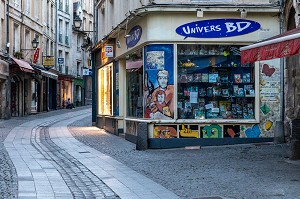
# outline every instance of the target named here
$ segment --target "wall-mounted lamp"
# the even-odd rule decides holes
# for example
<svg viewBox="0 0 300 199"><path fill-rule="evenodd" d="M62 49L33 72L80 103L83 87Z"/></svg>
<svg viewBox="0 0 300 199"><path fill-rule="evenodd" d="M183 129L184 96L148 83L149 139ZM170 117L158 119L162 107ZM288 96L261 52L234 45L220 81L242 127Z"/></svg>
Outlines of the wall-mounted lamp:
<svg viewBox="0 0 300 199"><path fill-rule="evenodd" d="M119 26L118 34L117 38L116 45L118 48L121 48L121 44L119 40L120 27Z"/></svg>
<svg viewBox="0 0 300 199"><path fill-rule="evenodd" d="M203 10L199 8L197 10L197 17L202 18L204 13L203 14Z"/></svg>
<svg viewBox="0 0 300 199"><path fill-rule="evenodd" d="M117 40L116 45L118 48L121 48L121 44L119 40Z"/></svg>
<svg viewBox="0 0 300 199"><path fill-rule="evenodd" d="M32 43L32 49L21 49L21 51L31 50L35 50L38 46L39 45L39 41L35 38L34 38L31 43Z"/></svg>
<svg viewBox="0 0 300 199"><path fill-rule="evenodd" d="M127 34L128 24L128 17L127 19L125 33L124 39L125 38L127 38L131 36L132 35Z"/></svg>
<svg viewBox="0 0 300 199"><path fill-rule="evenodd" d="M93 32L95 31L90 31L80 30L82 24L82 20L81 19L77 14L73 20L73 30L77 31L78 32L84 33L84 34L86 33Z"/></svg>
<svg viewBox="0 0 300 199"><path fill-rule="evenodd" d="M243 8L240 12L241 18L245 19L246 17L247 19L247 11L244 9Z"/></svg>

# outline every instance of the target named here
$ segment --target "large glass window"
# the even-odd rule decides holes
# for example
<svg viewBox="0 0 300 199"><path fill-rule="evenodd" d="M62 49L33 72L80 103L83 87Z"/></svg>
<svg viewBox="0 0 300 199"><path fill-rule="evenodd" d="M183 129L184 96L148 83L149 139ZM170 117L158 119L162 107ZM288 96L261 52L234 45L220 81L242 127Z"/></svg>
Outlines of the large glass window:
<svg viewBox="0 0 300 199"><path fill-rule="evenodd" d="M217 119L254 119L255 86L254 79L254 65L241 65L239 46L213 45L178 45L177 51L178 57L178 62L177 66L178 72L178 96L177 100L178 116L179 119L208 119L212 118Z"/></svg>
<svg viewBox="0 0 300 199"><path fill-rule="evenodd" d="M143 87L142 89L143 83L143 65L142 54L142 50L140 50L128 55L126 61L126 68L127 90L127 116L132 117L138 117L142 118L143 116Z"/></svg>
<svg viewBox="0 0 300 199"><path fill-rule="evenodd" d="M111 115L112 113L112 102L111 104L112 98L111 100L112 81L111 77L112 71L112 65L110 64L99 69L98 72L98 114L105 115Z"/></svg>

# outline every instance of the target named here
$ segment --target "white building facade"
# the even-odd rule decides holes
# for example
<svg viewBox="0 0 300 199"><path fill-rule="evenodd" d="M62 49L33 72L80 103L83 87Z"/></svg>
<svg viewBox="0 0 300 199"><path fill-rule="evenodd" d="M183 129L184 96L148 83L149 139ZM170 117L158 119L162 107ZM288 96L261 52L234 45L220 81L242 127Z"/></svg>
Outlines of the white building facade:
<svg viewBox="0 0 300 199"><path fill-rule="evenodd" d="M240 47L256 42L280 33L279 4L266 1L228 1L224 2L214 1L125 1L108 0L98 1L96 17L98 42L93 51L94 61L95 93L95 101L93 121L100 127L112 133L125 133L125 139L135 142L138 136L140 128L146 129L149 148L162 148L179 147L191 145L214 145L269 141L274 138L276 122L282 117L280 90L280 64L279 60L257 64L241 65L240 52Z"/></svg>

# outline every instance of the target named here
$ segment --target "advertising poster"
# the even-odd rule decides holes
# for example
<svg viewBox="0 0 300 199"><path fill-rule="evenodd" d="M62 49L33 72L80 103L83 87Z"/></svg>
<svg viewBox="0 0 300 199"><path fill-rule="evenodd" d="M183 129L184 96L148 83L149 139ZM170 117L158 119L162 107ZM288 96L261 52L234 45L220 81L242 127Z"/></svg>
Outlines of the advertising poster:
<svg viewBox="0 0 300 199"><path fill-rule="evenodd" d="M159 119L174 119L174 53L173 45L169 44L157 44L146 46L144 52L144 84L143 88L144 112L144 118Z"/></svg>
<svg viewBox="0 0 300 199"><path fill-rule="evenodd" d="M280 59L272 59L274 60L262 61L260 63L260 115L261 121L259 125L254 126L250 128L245 129L246 137L274 137L274 132L275 122L280 120L281 107L280 100L281 102L280 95L281 90L280 87Z"/></svg>

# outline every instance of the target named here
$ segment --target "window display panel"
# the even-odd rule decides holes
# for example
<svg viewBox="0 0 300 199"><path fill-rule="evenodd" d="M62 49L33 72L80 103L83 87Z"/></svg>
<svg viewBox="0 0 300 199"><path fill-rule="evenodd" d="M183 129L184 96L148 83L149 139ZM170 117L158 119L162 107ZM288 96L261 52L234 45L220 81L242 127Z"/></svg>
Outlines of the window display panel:
<svg viewBox="0 0 300 199"><path fill-rule="evenodd" d="M173 44L152 44L145 46L144 51L144 110L144 118L157 119L164 119L168 120L174 118L174 54L174 48Z"/></svg>
<svg viewBox="0 0 300 199"><path fill-rule="evenodd" d="M254 75L254 65L250 64L242 65L240 61L240 55L239 46L211 45L178 45L178 73L177 81L178 83L178 98L177 102L178 114L178 119L208 119L212 118L217 119L254 119L255 86Z"/></svg>
<svg viewBox="0 0 300 199"><path fill-rule="evenodd" d="M126 61L126 69L127 91L127 116L132 117L138 117L142 118L143 116L143 87L142 89L143 83L143 67L142 50L140 50L128 55Z"/></svg>
<svg viewBox="0 0 300 199"><path fill-rule="evenodd" d="M99 90L98 95L98 114L105 115L111 115L112 113L111 96L112 82L111 84L112 65L108 65L103 67L98 70L98 86Z"/></svg>

